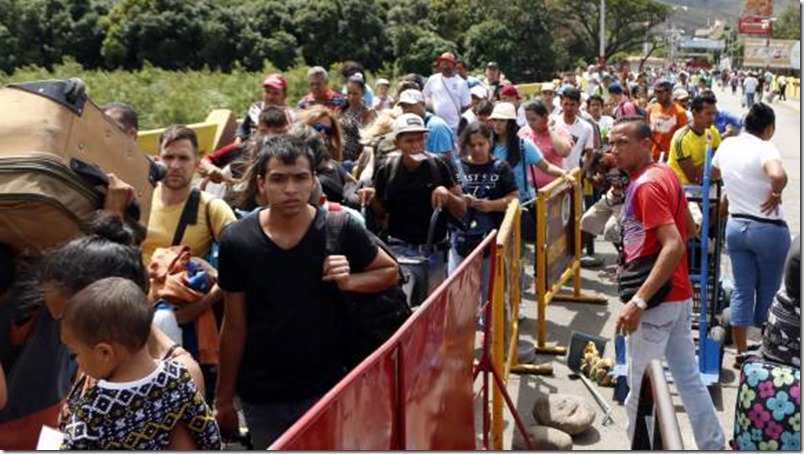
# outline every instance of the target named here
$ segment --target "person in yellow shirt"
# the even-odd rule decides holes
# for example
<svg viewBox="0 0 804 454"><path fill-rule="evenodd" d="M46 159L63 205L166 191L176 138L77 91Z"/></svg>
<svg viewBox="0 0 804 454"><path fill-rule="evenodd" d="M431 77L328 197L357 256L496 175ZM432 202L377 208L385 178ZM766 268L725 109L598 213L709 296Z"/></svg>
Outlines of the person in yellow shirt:
<svg viewBox="0 0 804 454"><path fill-rule="evenodd" d="M709 153L714 153L715 149L720 145L721 139L719 132L714 125L714 121L717 114L716 98L706 95L702 96L698 95L692 100L692 122L686 126L676 131L672 138L667 164L672 168L684 185L700 184L702 180L704 162L707 148L711 148Z"/></svg>
<svg viewBox="0 0 804 454"><path fill-rule="evenodd" d="M699 185L702 181L706 152L708 148L713 156L722 139L714 124L714 120L717 113L716 98L712 95L697 95L692 102L692 122L675 133L671 141L669 157L667 163L674 171L683 185ZM689 203L689 211L693 221L700 230L703 218L699 203Z"/></svg>
<svg viewBox="0 0 804 454"><path fill-rule="evenodd" d="M213 242L220 239L225 227L236 220L234 213L224 201L192 187L194 173L199 164L198 140L194 131L182 125L174 125L167 128L160 138L160 160L167 166L167 174L154 191L146 238L141 246L145 265L149 266L154 252L157 248L181 245L189 247L193 256L206 257ZM208 318L214 304L222 299L223 291L216 284L200 300L175 308L176 321L183 325L183 330L192 330L194 325L186 325L204 317ZM207 401L211 402L214 393L216 377L217 349L212 349L212 355L205 359L191 349L194 356L199 360L204 377ZM187 205L189 217L184 232L179 232L179 222ZM197 344L207 340L197 339Z"/></svg>

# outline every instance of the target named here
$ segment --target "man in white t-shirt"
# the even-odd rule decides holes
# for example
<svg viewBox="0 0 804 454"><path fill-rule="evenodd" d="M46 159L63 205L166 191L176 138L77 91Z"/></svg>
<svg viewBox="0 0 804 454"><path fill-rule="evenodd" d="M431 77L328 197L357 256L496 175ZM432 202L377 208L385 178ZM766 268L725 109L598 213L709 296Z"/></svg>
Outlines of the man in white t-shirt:
<svg viewBox="0 0 804 454"><path fill-rule="evenodd" d="M759 82L754 73L750 73L748 77L744 80L743 84L744 90L746 97L746 107L750 109L753 105L755 101L755 98Z"/></svg>
<svg viewBox="0 0 804 454"><path fill-rule="evenodd" d="M428 106L431 106L435 114L445 120L452 131L456 135L462 113L471 108L471 98L467 82L456 73L456 58L452 53L446 52L437 57L436 64L440 72L429 77L425 85L423 92Z"/></svg>
<svg viewBox="0 0 804 454"><path fill-rule="evenodd" d="M565 127L570 131L574 144L570 153L564 160L564 169L569 170L581 165L581 160L583 156L591 155L594 144L594 131L591 125L579 117L581 98L581 92L577 88L571 87L562 91L561 100L562 114L553 117L557 128Z"/></svg>

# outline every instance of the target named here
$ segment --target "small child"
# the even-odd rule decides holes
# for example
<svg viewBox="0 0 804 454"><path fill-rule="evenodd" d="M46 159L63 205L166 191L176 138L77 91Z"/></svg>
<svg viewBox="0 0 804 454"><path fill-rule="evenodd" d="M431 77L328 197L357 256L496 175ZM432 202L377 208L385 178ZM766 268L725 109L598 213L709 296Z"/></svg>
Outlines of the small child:
<svg viewBox="0 0 804 454"><path fill-rule="evenodd" d="M157 361L151 358L146 346L153 316L144 292L133 282L120 278L108 278L93 283L72 297L66 306L62 322L62 340L75 355L80 369L87 375L77 382L67 400L65 413L59 429L66 435L61 449L80 449L99 450L112 449L163 450L177 445L170 443L175 433L179 439L188 432L192 441L179 449L221 450L221 437L213 414L192 382L189 372L179 363L172 361ZM92 378L98 382L86 386Z"/></svg>

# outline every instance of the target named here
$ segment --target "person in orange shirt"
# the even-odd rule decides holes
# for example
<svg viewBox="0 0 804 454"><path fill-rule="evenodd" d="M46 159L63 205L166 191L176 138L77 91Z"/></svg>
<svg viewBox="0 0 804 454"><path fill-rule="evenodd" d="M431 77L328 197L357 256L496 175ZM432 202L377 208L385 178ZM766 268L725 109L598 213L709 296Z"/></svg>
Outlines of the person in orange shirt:
<svg viewBox="0 0 804 454"><path fill-rule="evenodd" d="M672 101L672 83L664 79L660 79L654 83L654 94L656 99L655 103L648 107L648 120L653 136L652 154L654 161L663 161L667 159L668 151L670 147L670 143L675 132L686 125L688 121L687 115L685 109Z"/></svg>

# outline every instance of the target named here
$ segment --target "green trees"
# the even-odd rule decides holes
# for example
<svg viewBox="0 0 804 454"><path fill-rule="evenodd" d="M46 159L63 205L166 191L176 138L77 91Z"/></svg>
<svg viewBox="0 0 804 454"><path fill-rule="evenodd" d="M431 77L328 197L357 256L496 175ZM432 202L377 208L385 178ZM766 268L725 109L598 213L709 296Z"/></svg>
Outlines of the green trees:
<svg viewBox="0 0 804 454"><path fill-rule="evenodd" d="M164 69L198 69L206 67L230 72L240 68L250 71L261 71L268 67L284 70L303 64L326 66L346 60L358 60L370 71L388 75L414 72L429 74L437 54L451 50L476 69L490 60L498 61L509 78L516 82L543 79L580 59L593 60L597 54L597 0L127 0L0 0L0 71L10 72L27 64L51 68L68 57L87 68L137 70L147 64ZM608 54L637 48L649 29L664 18L668 9L654 0L607 0L609 7L607 32Z"/></svg>
<svg viewBox="0 0 804 454"><path fill-rule="evenodd" d="M780 15L778 20L773 25L773 38L778 39L800 39L801 33L801 4L797 1L791 0L787 6Z"/></svg>
<svg viewBox="0 0 804 454"><path fill-rule="evenodd" d="M652 28L666 20L671 11L670 7L652 0L606 0L605 47L607 56L639 49L644 42L648 41L648 33ZM564 35L569 53L576 56L594 57L598 55L600 42L599 38L600 2L596 0L563 0L557 7L561 14L563 28L572 32Z"/></svg>

